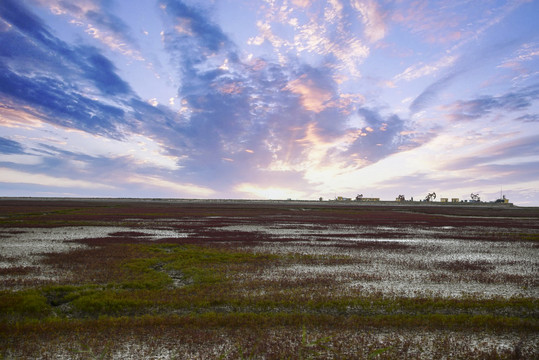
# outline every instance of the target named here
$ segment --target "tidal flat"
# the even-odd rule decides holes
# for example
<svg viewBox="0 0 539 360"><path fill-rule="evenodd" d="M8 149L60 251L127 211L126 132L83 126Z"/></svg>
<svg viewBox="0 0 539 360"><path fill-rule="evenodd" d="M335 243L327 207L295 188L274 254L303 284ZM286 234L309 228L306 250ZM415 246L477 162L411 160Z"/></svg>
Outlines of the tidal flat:
<svg viewBox="0 0 539 360"><path fill-rule="evenodd" d="M210 359L539 359L539 209L502 206L459 206L339 204L328 202L297 202L202 201L114 199L0 199L0 358L83 359L103 358Z"/></svg>

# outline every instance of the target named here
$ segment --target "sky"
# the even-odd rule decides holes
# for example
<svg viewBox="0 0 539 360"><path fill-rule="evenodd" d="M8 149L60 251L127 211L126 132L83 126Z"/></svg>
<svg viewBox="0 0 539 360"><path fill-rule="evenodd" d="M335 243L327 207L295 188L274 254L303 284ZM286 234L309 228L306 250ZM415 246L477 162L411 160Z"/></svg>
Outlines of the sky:
<svg viewBox="0 0 539 360"><path fill-rule="evenodd" d="M0 196L264 199L310 199L363 196L391 200L400 195L418 200L435 191L439 197L469 199L472 192L489 202L504 196L519 206L539 206L539 1L519 0L506 1L306 0L0 0Z"/></svg>

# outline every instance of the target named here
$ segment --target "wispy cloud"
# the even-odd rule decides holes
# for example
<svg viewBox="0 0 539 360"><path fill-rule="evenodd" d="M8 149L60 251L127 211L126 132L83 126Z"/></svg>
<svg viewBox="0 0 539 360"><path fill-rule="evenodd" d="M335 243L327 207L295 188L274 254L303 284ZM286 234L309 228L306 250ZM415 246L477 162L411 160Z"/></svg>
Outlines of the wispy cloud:
<svg viewBox="0 0 539 360"><path fill-rule="evenodd" d="M464 101L458 101L446 107L450 112L449 119L456 121L460 121L473 120L483 118L489 115L496 110L502 110L505 112L510 112L523 111L531 107L532 103L539 98L539 83L513 92L498 96L485 96L476 99ZM526 114L517 118L522 121L529 121L533 122L536 114Z"/></svg>
<svg viewBox="0 0 539 360"><path fill-rule="evenodd" d="M62 126L78 128L82 130L93 131L118 137L115 124L122 121L124 112L121 108L88 98L75 89L70 89L70 85L59 79L47 76L30 76L20 75L0 65L1 72L0 77L0 92L6 97L17 102L19 107L31 106L48 121Z"/></svg>
<svg viewBox="0 0 539 360"><path fill-rule="evenodd" d="M0 182L9 183L21 183L30 184L60 188L72 188L95 189L114 189L114 187L106 184L97 183L93 181L89 181L59 177L44 174L24 172L14 170L7 168L0 168Z"/></svg>
<svg viewBox="0 0 539 360"><path fill-rule="evenodd" d="M392 20L406 27L413 33L418 34L418 40L433 43L439 43L454 42L459 40L464 36L463 32L467 30L461 27L468 19L469 11L464 11L459 8L459 2L440 4L424 0L407 3L402 3L395 8L391 16ZM439 6L444 6L444 12L439 11Z"/></svg>
<svg viewBox="0 0 539 360"><path fill-rule="evenodd" d="M215 191L209 188L193 184L167 180L159 177L148 175L136 175L134 176L130 176L125 180L129 183L133 183L138 184L143 187L150 187L148 188L158 187L170 192L171 191L178 195L188 196L192 197L196 196L206 198L210 197L215 194Z"/></svg>
<svg viewBox="0 0 539 360"><path fill-rule="evenodd" d="M130 33L130 28L118 17L111 13L110 8L111 2L105 2L97 0L86 0L74 2L68 2L61 0L32 0L42 6L49 8L52 13L59 16L66 16L70 18L70 22L75 25L84 27L87 34L101 42L109 48L122 54L130 57L136 60L144 60L136 42Z"/></svg>
<svg viewBox="0 0 539 360"><path fill-rule="evenodd" d="M116 74L116 67L95 48L70 46L53 35L39 19L20 4L9 0L1 2L0 9L3 19L13 25L10 29L0 33L0 38L3 44L3 55L0 59L0 95L4 103L11 103L13 108L23 109L27 112L39 113L42 119L63 126L114 136L121 136L117 129L117 124L124 123L124 111L119 104L104 100L105 96L122 96L131 94L130 86ZM44 61L38 64L31 60L37 57Z"/></svg>
<svg viewBox="0 0 539 360"><path fill-rule="evenodd" d="M539 122L539 114L526 114L516 118L515 120L520 121L527 123L534 123Z"/></svg>
<svg viewBox="0 0 539 360"><path fill-rule="evenodd" d="M370 42L375 42L384 38L387 31L387 26L382 12L377 2L373 0L362 1L358 0L351 1L351 6L361 14L361 19L365 27L364 31L365 35Z"/></svg>
<svg viewBox="0 0 539 360"><path fill-rule="evenodd" d="M300 96L300 101L303 107L307 110L319 113L328 107L332 105L330 101L335 93L333 80L309 68L306 68L307 71L297 78L290 81L284 89Z"/></svg>
<svg viewBox="0 0 539 360"><path fill-rule="evenodd" d="M265 19L258 22L259 34L250 40L251 45L261 45L266 41L272 45L281 64L285 63L289 57L294 58L298 54L307 54L318 62L342 71L353 77L360 76L359 65L369 56L370 50L368 44L381 40L385 36L387 28L383 15L376 2L355 0L350 3L337 0L325 2L321 1L294 3L290 5L285 1L268 1ZM359 19L363 25L363 36L358 36L357 29L350 25ZM287 35L279 35L273 27L288 27Z"/></svg>
<svg viewBox="0 0 539 360"><path fill-rule="evenodd" d="M427 64L421 63L413 65L407 68L401 73L397 75L393 78L393 81L399 81L403 80L408 81L414 80L422 77L427 76L438 73L442 69L449 67L455 63L456 57L452 55L447 55L442 58L435 63Z"/></svg>
<svg viewBox="0 0 539 360"><path fill-rule="evenodd" d="M519 158L524 159L524 167L529 166L529 158L537 158L533 161L539 162L538 153L539 155L539 136L528 136L502 142L488 146L481 150L476 152L473 157L464 157L454 161L446 163L444 167L449 170L453 169L469 169L481 165L494 165L498 164L499 166L506 165L506 160ZM522 163L514 166L522 167ZM539 170L534 171L538 172Z"/></svg>
<svg viewBox="0 0 539 360"><path fill-rule="evenodd" d="M479 68L481 64L500 57L504 51L509 51L516 46L515 41L503 41L499 43L492 44L484 48L477 48L470 52L464 56L458 58L458 61L450 61L450 65L440 77L431 83L414 99L410 105L410 112L416 113L424 109L434 102L443 91L444 91L457 80Z"/></svg>
<svg viewBox="0 0 539 360"><path fill-rule="evenodd" d="M0 137L0 153L5 154L20 154L24 152L23 147L19 142L15 141L2 137Z"/></svg>

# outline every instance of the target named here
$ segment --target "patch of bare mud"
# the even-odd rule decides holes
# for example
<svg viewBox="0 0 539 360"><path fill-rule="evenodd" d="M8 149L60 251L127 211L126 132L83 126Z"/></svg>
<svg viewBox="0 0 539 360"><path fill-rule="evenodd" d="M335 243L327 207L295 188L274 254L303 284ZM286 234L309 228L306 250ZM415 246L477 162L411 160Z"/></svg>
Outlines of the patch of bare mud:
<svg viewBox="0 0 539 360"><path fill-rule="evenodd" d="M75 241L92 238L107 238L120 235L125 236L131 236L140 239L156 240L164 238L180 238L187 237L186 233L165 229L138 229L134 232L132 228L126 227L84 226L77 227L35 228L0 229L0 268L22 268L33 271L29 274L24 274L26 280L53 280L56 276L41 261L43 254L50 253L64 252L88 246ZM12 277L22 275L5 275L3 281Z"/></svg>
<svg viewBox="0 0 539 360"><path fill-rule="evenodd" d="M265 225L247 224L222 227L224 231L243 231L263 233L278 241L262 242L249 249L256 252L286 255L295 254L322 257L347 257L346 261L341 265L333 263L329 265L283 265L268 269L261 275L263 279L290 280L332 276L335 280L335 284L343 294L360 292L378 294L390 297L425 297L436 296L456 298L472 296L482 298L523 296L528 297L539 297L539 250L532 242L464 240L450 236L453 230L460 235L463 230L447 226L435 228L411 228L354 226L350 225L321 227L314 224L299 224L293 227L288 224ZM488 229L473 229L473 233L495 231ZM292 240L285 242L278 240L284 238Z"/></svg>

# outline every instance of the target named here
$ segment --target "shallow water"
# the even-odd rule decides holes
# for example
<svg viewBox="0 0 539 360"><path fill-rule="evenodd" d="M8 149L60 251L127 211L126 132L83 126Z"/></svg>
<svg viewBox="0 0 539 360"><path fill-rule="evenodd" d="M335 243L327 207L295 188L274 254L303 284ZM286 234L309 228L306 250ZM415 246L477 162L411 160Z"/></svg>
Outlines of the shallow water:
<svg viewBox="0 0 539 360"><path fill-rule="evenodd" d="M391 297L399 296L414 297L432 296L451 297L464 297L471 296L483 298L520 296L539 297L539 250L528 242L496 242L454 239L448 238L452 231L478 233L497 231L493 228L473 229L459 229L449 226L434 228L405 228L382 226L375 227L363 226L329 226L325 228L311 224L296 224L295 230L288 224L259 225L247 224L221 227L225 231L243 231L264 233L276 240L284 238L299 240L285 243L267 241L249 249L256 252L282 254L292 253L315 256L345 256L359 261L353 265L295 265L268 269L262 276L267 279L297 279L331 275L335 278L344 293L359 289L363 292L375 293ZM338 245L363 242L380 243L380 247L356 248L352 246L344 249ZM391 248L392 243L410 244L409 248ZM397 237L375 237L378 232L393 234ZM518 275L515 281L507 281L510 275ZM453 271L443 267L456 266ZM465 268L459 269L458 264L463 264Z"/></svg>
<svg viewBox="0 0 539 360"><path fill-rule="evenodd" d="M189 235L183 232L165 229L135 229L127 227L87 226L80 226L76 227L36 228L0 229L0 268L15 267L27 267L34 268L33 273L25 275L26 279L47 280L52 280L57 277L48 266L44 265L41 261L43 254L50 253L64 252L88 246L75 241L92 238L107 238L116 233L131 233L136 232L138 239L156 240L163 238L182 238Z"/></svg>
<svg viewBox="0 0 539 360"><path fill-rule="evenodd" d="M276 266L265 270L260 276L265 279L297 279L308 277L315 280L317 276L333 276L342 293L352 293L358 290L390 296L431 296L454 297L473 296L486 297L539 296L539 249L530 242L496 242L451 238L450 234L468 234L492 232L494 228L472 229L448 227L410 227L335 225L322 225L310 223L286 223L258 224L253 220L234 218L229 220L231 225L214 227L221 232L243 232L265 234L267 239L250 246L245 250L263 253L288 254L301 254L326 258L342 257L348 260L342 264ZM91 238L106 238L118 233L149 241L168 238L188 238L192 233L173 229L178 226L209 222L215 218L147 220L132 218L137 227L79 226L75 227L0 229L0 267L27 266L39 267L46 270L40 262L41 254L66 251L85 246L75 241ZM282 242L282 238L293 241Z"/></svg>

